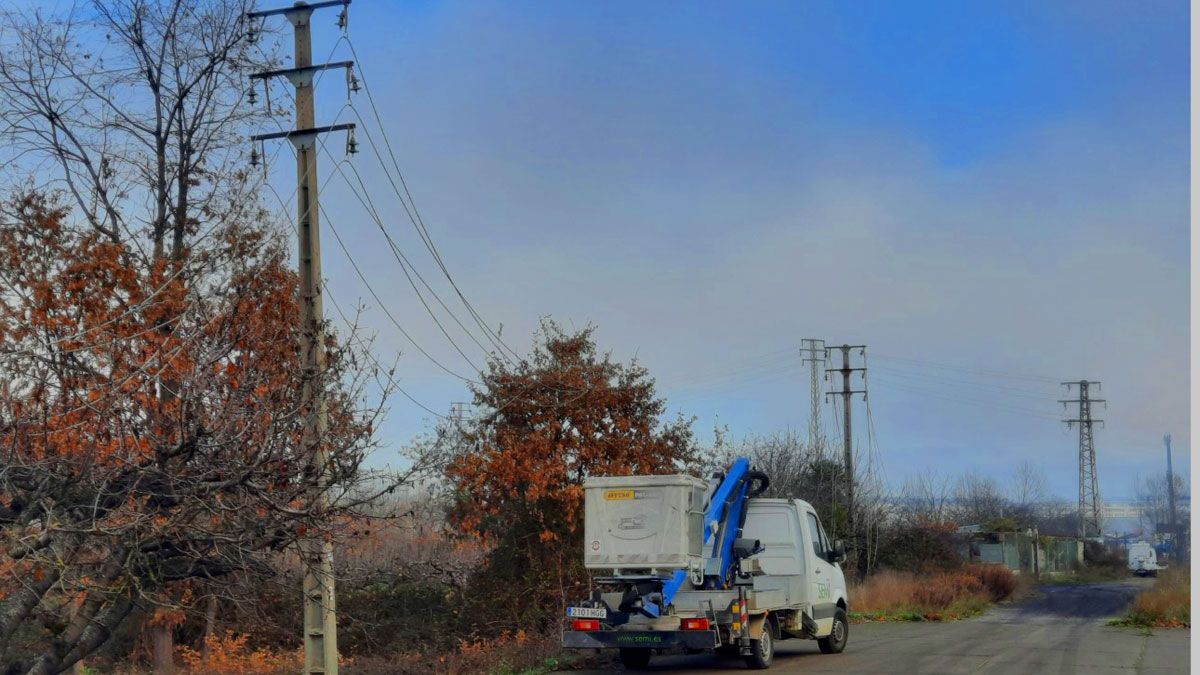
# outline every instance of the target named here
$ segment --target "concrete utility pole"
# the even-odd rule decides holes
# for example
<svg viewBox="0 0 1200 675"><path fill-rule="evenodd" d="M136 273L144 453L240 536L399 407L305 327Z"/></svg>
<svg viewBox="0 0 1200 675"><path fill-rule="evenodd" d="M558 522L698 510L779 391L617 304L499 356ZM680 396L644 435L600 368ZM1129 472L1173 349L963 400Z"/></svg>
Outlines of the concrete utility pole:
<svg viewBox="0 0 1200 675"><path fill-rule="evenodd" d="M1061 383L1069 389L1076 386L1079 395L1077 399L1058 400L1065 406L1070 403L1078 403L1078 417L1063 420L1069 428L1075 425L1079 426L1079 498L1078 507L1080 523L1079 536L1083 538L1102 536L1101 521L1101 500L1098 484L1093 432L1093 425L1098 424L1103 425L1103 420L1093 419L1091 413L1091 404L1096 403L1106 404L1105 399L1095 399L1090 397L1090 390L1093 385L1099 391L1101 382L1082 380L1077 382L1067 382Z"/></svg>
<svg viewBox="0 0 1200 675"><path fill-rule="evenodd" d="M853 390L850 382L852 373L856 371L865 373L866 367L850 367L850 351L856 349L865 357L865 345L850 345L844 344L839 347L827 348L826 354L832 349L840 349L842 356L842 367L835 369L826 369L826 372L836 372L842 374L842 389L838 391L828 391L825 395L841 395L843 402L843 428L844 466L846 485L846 501L849 535L854 537L854 497L855 479L853 455L851 401L854 394L862 394L865 401L867 390Z"/></svg>
<svg viewBox="0 0 1200 675"><path fill-rule="evenodd" d="M350 61L312 65L311 16L316 9L343 6L343 15L350 0L309 3L300 1L291 7L247 13L248 22L275 15L284 15L294 28L294 68L254 73L250 78L266 80L278 76L286 77L295 86L296 128L291 131L252 136L255 142L287 137L297 150L297 176L301 329L302 409L306 415L300 450L307 457L315 478L309 507L319 512L327 506L328 459L322 445L328 423L324 376L325 363L322 290L316 141L319 134L339 130L353 131L354 124L315 127L313 73L332 68L353 68ZM336 607L332 543L311 535L302 545L305 574L303 585L304 605L304 673L335 675L338 671Z"/></svg>
<svg viewBox="0 0 1200 675"><path fill-rule="evenodd" d="M803 339L801 348L802 362L810 364L810 410L808 434L810 446L814 452L819 453L823 458L825 447L825 442L821 420L821 386L820 382L821 372L826 361L825 357L826 353L824 340L814 339Z"/></svg>
<svg viewBox="0 0 1200 675"><path fill-rule="evenodd" d="M1164 435L1163 439L1166 447L1167 463L1168 518L1172 539L1173 555L1178 556L1180 552L1180 539L1178 532L1175 489L1172 462L1171 436L1169 433Z"/></svg>

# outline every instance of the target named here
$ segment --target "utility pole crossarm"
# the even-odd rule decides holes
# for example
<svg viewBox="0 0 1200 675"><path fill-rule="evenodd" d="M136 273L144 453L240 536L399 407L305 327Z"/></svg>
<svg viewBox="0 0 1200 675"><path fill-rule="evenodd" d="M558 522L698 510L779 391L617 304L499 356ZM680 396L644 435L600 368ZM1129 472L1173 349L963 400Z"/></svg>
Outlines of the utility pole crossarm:
<svg viewBox="0 0 1200 675"><path fill-rule="evenodd" d="M269 140L281 138L286 138L291 139L296 137L343 130L353 130L355 127L355 123L338 123L340 124L317 127L306 129L298 129L285 131L254 135L250 138L255 141Z"/></svg>
<svg viewBox="0 0 1200 675"><path fill-rule="evenodd" d="M312 74L320 71L341 68L353 68L354 62L350 60L343 61L331 62L301 67L263 71L249 75L250 79L261 80L265 80L274 77L283 76L295 82L293 78L304 77L310 80Z"/></svg>
<svg viewBox="0 0 1200 675"><path fill-rule="evenodd" d="M350 132L347 151L350 155L357 152L353 134L355 129L355 123L341 123L339 124L255 135L251 137L252 141L259 142L272 139L285 138L291 141L298 150L307 150L314 147L314 139L321 134L336 131L346 130Z"/></svg>
<svg viewBox="0 0 1200 675"><path fill-rule="evenodd" d="M327 0L320 2L312 3L298 2L292 7L277 8L268 10L256 11L246 13L247 18L253 19L262 18L275 15L284 15L304 11L311 11L324 8L336 6L348 6L352 0Z"/></svg>

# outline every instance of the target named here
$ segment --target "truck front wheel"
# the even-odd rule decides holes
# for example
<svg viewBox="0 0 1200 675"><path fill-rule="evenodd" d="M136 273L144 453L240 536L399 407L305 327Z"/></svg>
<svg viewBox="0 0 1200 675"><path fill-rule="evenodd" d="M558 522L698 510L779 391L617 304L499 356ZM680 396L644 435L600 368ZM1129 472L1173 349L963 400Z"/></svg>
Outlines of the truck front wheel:
<svg viewBox="0 0 1200 675"><path fill-rule="evenodd" d="M773 659L774 649L770 626L764 624L760 639L750 641L752 653L745 656L745 660L748 666L753 669L764 669L769 668Z"/></svg>
<svg viewBox="0 0 1200 675"><path fill-rule="evenodd" d="M818 639L818 644L821 652L827 654L841 653L844 650L848 640L849 625L847 615L844 609L840 607L836 610L831 631L829 635Z"/></svg>
<svg viewBox="0 0 1200 675"><path fill-rule="evenodd" d="M648 667L651 656L651 650L647 649L620 648L619 653L619 659L626 669L633 670L642 670Z"/></svg>

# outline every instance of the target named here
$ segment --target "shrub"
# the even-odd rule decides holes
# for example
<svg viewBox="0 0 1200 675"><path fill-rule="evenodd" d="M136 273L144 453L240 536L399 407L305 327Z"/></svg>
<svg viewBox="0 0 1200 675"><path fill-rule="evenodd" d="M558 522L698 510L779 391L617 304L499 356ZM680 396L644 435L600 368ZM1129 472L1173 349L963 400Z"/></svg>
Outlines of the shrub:
<svg viewBox="0 0 1200 675"><path fill-rule="evenodd" d="M928 523L902 527L891 532L881 544L878 564L881 569L886 569L916 573L927 573L950 570L960 568L963 562L959 553L953 527L944 525Z"/></svg>
<svg viewBox="0 0 1200 675"><path fill-rule="evenodd" d="M1126 567L1127 563L1126 555L1121 552L1108 547L1101 543L1093 541L1084 541L1084 562L1087 567L1100 569L1112 572L1124 577L1127 573Z"/></svg>
<svg viewBox="0 0 1200 675"><path fill-rule="evenodd" d="M1133 625L1163 627L1190 627L1190 577L1186 568L1172 568L1161 573L1153 586L1137 595L1133 601L1129 614L1122 622Z"/></svg>
<svg viewBox="0 0 1200 675"><path fill-rule="evenodd" d="M1017 577L1008 568L998 565L975 564L966 567L967 572L977 578L992 602L998 602L1011 596L1018 587Z"/></svg>
<svg viewBox="0 0 1200 675"><path fill-rule="evenodd" d="M294 673L302 668L303 658L301 651L282 652L262 648L252 651L247 645L248 636L228 631L222 636L210 635L205 640L206 654L187 647L179 647L179 655L185 666L185 673L216 675L240 675L250 673L257 675L268 675Z"/></svg>

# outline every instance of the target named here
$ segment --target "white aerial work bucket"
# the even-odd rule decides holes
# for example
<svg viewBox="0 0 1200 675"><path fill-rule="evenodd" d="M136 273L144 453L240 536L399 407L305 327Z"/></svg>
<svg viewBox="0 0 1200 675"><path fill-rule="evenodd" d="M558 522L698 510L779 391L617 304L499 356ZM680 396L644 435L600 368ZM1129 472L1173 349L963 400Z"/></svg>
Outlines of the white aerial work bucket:
<svg viewBox="0 0 1200 675"><path fill-rule="evenodd" d="M589 569L656 569L663 571L700 565L703 554L703 519L709 484L701 479L686 475L651 475L647 476L597 477L585 480L584 564Z"/></svg>

